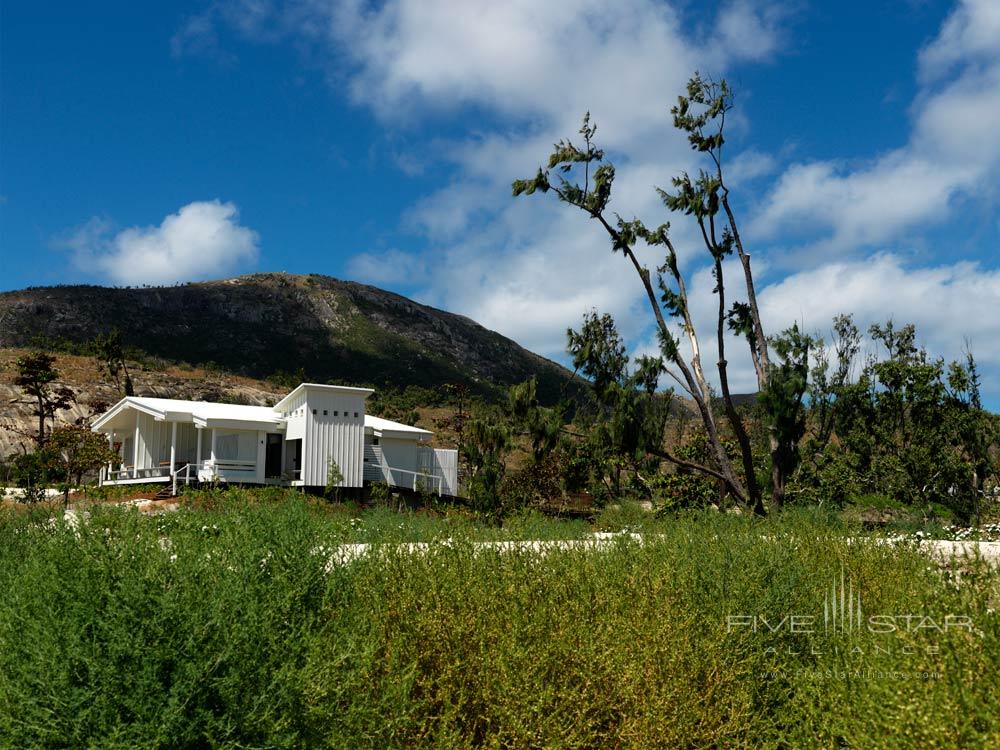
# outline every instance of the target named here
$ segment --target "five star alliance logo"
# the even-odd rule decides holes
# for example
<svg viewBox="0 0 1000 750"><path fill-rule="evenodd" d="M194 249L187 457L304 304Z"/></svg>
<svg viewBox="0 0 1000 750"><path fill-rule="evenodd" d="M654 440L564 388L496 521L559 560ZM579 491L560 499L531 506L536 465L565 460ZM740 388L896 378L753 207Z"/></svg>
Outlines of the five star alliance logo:
<svg viewBox="0 0 1000 750"><path fill-rule="evenodd" d="M886 634L898 632L919 633L945 633L952 629L960 629L970 632L976 632L971 616L958 614L902 613L872 614L863 610L860 590L856 590L853 582L841 569L840 576L835 576L823 596L823 612L822 619L816 614L804 612L779 614L759 613L731 614L727 616L727 632L776 633L780 631L796 634L813 634L821 632L832 635L861 633Z"/></svg>
<svg viewBox="0 0 1000 750"><path fill-rule="evenodd" d="M865 622L863 618L860 591L854 592L853 581L846 579L842 569L839 581L835 577L829 590L824 598L824 614L823 618L824 630L828 632L852 633L860 629Z"/></svg>

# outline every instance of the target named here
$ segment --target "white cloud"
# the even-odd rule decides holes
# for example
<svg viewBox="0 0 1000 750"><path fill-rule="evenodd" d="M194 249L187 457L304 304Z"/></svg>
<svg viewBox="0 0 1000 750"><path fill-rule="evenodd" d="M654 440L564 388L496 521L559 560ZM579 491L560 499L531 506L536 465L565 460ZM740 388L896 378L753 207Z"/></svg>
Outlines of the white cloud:
<svg viewBox="0 0 1000 750"><path fill-rule="evenodd" d="M885 253L870 258L831 263L789 275L780 280L757 288L762 321L769 332L776 333L797 323L802 330L828 338L834 316L850 312L863 333L871 324L893 319L897 324L915 323L919 341L933 357L960 358L967 340L976 358L994 381L1000 364L1000 349L993 344L1000 338L1000 269L991 269L974 262L947 263L926 267L909 266L901 256ZM714 382L717 353L714 332L716 310L711 292L714 282L707 270L695 274L691 281L691 297L697 326L702 333L703 360ZM731 385L734 392L753 392L757 384L745 341L729 335L726 340ZM727 291L734 292L742 280L737 263L729 262L726 267Z"/></svg>
<svg viewBox="0 0 1000 750"><path fill-rule="evenodd" d="M995 61L1000 37L1000 5L994 0L961 0L956 9L947 19L937 37L921 52L919 60L921 77L924 81L931 81L940 77L956 66L971 61L981 61L989 64Z"/></svg>
<svg viewBox="0 0 1000 750"><path fill-rule="evenodd" d="M957 201L974 196L1000 174L1000 141L995 134L995 124L1000 118L1000 6L993 0L962 0L946 22L938 36L921 52L919 63L923 86L912 108L913 128L908 142L856 169L836 160L793 164L780 178L750 228L756 238L772 238L785 231L815 236L818 249L849 252L895 240L918 226L939 223L951 215Z"/></svg>
<svg viewBox="0 0 1000 750"><path fill-rule="evenodd" d="M414 254L392 249L381 252L370 252L355 254L348 265L348 272L352 278L378 285L390 285L422 282L428 276L424 259Z"/></svg>
<svg viewBox="0 0 1000 750"><path fill-rule="evenodd" d="M255 263L258 256L258 236L256 232L239 224L236 205L215 200L189 203L173 214L168 215L159 226L132 227L114 233L109 222L103 219L94 219L76 230L64 243L74 252L74 261L83 271L115 284L161 284L219 277Z"/></svg>
<svg viewBox="0 0 1000 750"><path fill-rule="evenodd" d="M576 133L582 113L590 110L599 126L598 138L619 167L613 207L653 223L668 218L651 188L698 166L685 140L671 130L668 108L694 69L722 75L735 64L769 59L782 44L782 22L777 3L730 1L699 31L686 29L673 4L651 0L622 0L611 13L600 0L558 3L421 0L388 0L374 7L360 0L305 0L277 6L260 0L241 22L230 20L235 6L220 4L214 15L247 37L267 41L289 35L326 47L335 61L330 77L357 104L371 109L389 129L473 111L480 129L448 143L435 142L421 155L447 161L453 169L442 189L420 198L404 216L405 227L424 234L433 248L420 254L359 255L349 271L374 283L419 283L421 300L465 314L541 353L556 355L564 351L564 331L592 307L615 315L625 335L639 342L648 336L649 310L633 270L611 252L600 227L548 197L512 201L509 181L532 174L558 138ZM992 322L999 301L1000 273L968 262L909 268L896 254L854 261L865 248L884 249L915 228L947 219L958 202L989 188L1000 167L1000 141L992 132L1000 118L1000 11L995 0L962 0L918 60L920 91L911 108L911 134L904 144L884 154L858 154L869 161L820 161L795 163L777 177L744 235L758 248L777 235L799 244L810 260L797 273L758 288L766 327L773 332L798 321L809 330L825 330L834 314L853 311L862 325L889 317L916 323L932 351L955 357L965 335L987 347L1000 333ZM677 221L674 232L688 272L706 347L712 349L715 301L710 275L690 255L702 253L687 221ZM737 186L774 175L775 158L751 149L731 159L730 181ZM745 343L730 341L734 391L755 389ZM738 298L740 274L730 272L730 299ZM1000 351L983 351L979 358L1000 367ZM729 133L743 135L750 124L735 118ZM829 250L840 251L845 262L829 264ZM754 258L758 279L766 279L760 255Z"/></svg>
<svg viewBox="0 0 1000 750"><path fill-rule="evenodd" d="M759 178L772 174L778 169L778 162L772 155L753 149L749 149L740 153L725 166L726 182L731 187L740 187Z"/></svg>
<svg viewBox="0 0 1000 750"><path fill-rule="evenodd" d="M554 356L565 351L565 327L578 325L583 312L593 307L615 314L627 335L640 332L645 320L633 312L644 300L633 270L611 250L599 225L549 199L511 199L510 181L532 174L559 138L576 133L583 112L590 111L598 125L600 142L621 166L614 205L656 223L667 218L652 187L697 163L687 144L670 126L669 107L695 69L718 71L737 60L762 59L776 51L778 19L767 4L739 1L725 4L718 15L722 34L685 32L672 5L652 0L622 0L611 14L602 0L555 3L515 0L510 3L391 0L375 9L361 3L317 4L327 10L333 43L353 67L348 86L353 101L371 108L390 127L417 117L435 118L469 106L490 112L490 128L452 143L433 145L454 166L455 176L445 187L418 200L404 215L404 226L423 234L437 247L420 262L433 269L417 296L425 301L459 311L535 350ZM365 256L348 267L371 281L385 280L384 271ZM767 171L766 157L759 154L745 162L747 180ZM648 262L653 267L662 259L650 255Z"/></svg>

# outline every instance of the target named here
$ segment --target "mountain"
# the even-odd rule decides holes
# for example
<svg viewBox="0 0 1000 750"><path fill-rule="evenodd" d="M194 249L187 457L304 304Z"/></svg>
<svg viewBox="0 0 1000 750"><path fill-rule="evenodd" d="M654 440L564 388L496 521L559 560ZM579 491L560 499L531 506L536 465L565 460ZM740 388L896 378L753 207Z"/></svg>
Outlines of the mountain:
<svg viewBox="0 0 1000 750"><path fill-rule="evenodd" d="M400 387L464 383L482 394L536 376L540 400L554 401L573 378L572 372L465 317L439 310L378 288L319 275L260 273L224 280L184 284L170 287L114 288L91 286L36 287L0 294L0 347L36 346L71 352L103 332L119 329L127 346L158 358L227 371L248 377L296 379L300 373L312 381Z"/></svg>

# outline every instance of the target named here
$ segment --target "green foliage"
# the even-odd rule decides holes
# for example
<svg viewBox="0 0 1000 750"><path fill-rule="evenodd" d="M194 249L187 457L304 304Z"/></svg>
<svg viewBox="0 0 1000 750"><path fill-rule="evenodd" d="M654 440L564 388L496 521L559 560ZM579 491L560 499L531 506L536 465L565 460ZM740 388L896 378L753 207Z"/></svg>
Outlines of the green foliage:
<svg viewBox="0 0 1000 750"><path fill-rule="evenodd" d="M46 473L50 478L57 477L62 480L64 488L64 501L68 503L68 492L71 485L80 486L84 474L97 471L100 467L120 460L118 455L108 446L106 437L80 425L65 425L54 429L40 452L42 461L47 469Z"/></svg>
<svg viewBox="0 0 1000 750"><path fill-rule="evenodd" d="M273 373L267 377L268 381L276 386L290 391L302 383L310 381L304 368L300 367L293 372L282 370Z"/></svg>
<svg viewBox="0 0 1000 750"><path fill-rule="evenodd" d="M122 396L135 396L134 387L127 367L125 350L120 330L114 328L112 331L101 334L92 341L91 345L94 355L102 369L113 381Z"/></svg>
<svg viewBox="0 0 1000 750"><path fill-rule="evenodd" d="M723 493L717 480L681 466L669 474L659 474L654 479L652 488L654 501L659 512L668 512L707 507L713 504L718 504ZM673 453L682 460L703 464L711 462L711 449L703 430L697 430L680 444ZM736 457L738 449L732 441L728 441L726 445L730 455Z"/></svg>
<svg viewBox="0 0 1000 750"><path fill-rule="evenodd" d="M912 506L944 505L963 522L977 516L987 478L996 471L990 452L997 440L996 419L978 407L978 374L971 354L964 363L954 362L946 368L943 359L931 359L926 351L916 345L916 331L913 325L898 327L891 322L870 327L871 340L882 347L883 357L871 356L861 367L856 381L850 378L861 337L848 316L835 320L837 332L837 365L831 376L827 352L821 348L810 391L813 404L813 429L803 448L806 458L796 479L797 489L806 501L829 500L839 505L855 495L882 494Z"/></svg>
<svg viewBox="0 0 1000 750"><path fill-rule="evenodd" d="M567 328L568 352L572 358L575 370L583 373L591 382L598 398L603 398L609 389L624 380L629 362L624 341L618 332L612 315L604 314L599 317L596 310L584 315L583 323L579 332Z"/></svg>
<svg viewBox="0 0 1000 750"><path fill-rule="evenodd" d="M368 486L368 499L371 504L376 507L387 508L391 507L391 498L392 494L389 485L383 482L374 482Z"/></svg>
<svg viewBox="0 0 1000 750"><path fill-rule="evenodd" d="M670 407L670 394L657 393L657 384L664 367L660 358L639 357L631 374L624 343L611 316L593 311L585 315L579 332L570 329L567 333L569 352L573 358L574 367L593 381L595 400L577 411L577 424L586 431L584 440L573 449L571 456L587 465L589 490L601 502L619 499L633 491L648 497L650 490L648 481L642 478L643 474L652 475L658 472L659 452ZM573 472L579 473L579 465Z"/></svg>
<svg viewBox="0 0 1000 750"><path fill-rule="evenodd" d="M42 448L46 439L46 421L53 419L58 411L69 408L75 400L73 392L68 388L57 383L60 376L54 366L55 356L42 352L36 352L19 357L15 362L16 373L13 384L20 388L26 397L23 402L30 405L38 422L37 431L34 436L37 448Z"/></svg>
<svg viewBox="0 0 1000 750"><path fill-rule="evenodd" d="M15 485L23 490L22 500L27 503L35 503L45 499L45 489L54 479L51 475L51 465L45 458L41 451L13 455L8 461L9 478Z"/></svg>
<svg viewBox="0 0 1000 750"><path fill-rule="evenodd" d="M624 538L599 551L567 548L540 554L476 550L472 540L522 532L532 539L580 529L521 514L503 528L472 526L468 520L373 512L357 516L328 505L315 509L290 493L269 493L254 504L144 518L132 510L96 508L80 527L32 523L7 512L0 517L0 738L9 747L403 748L408 747L910 747L996 747L1000 733L995 697L1000 690L1000 635L994 613L999 574L974 564L957 588L911 547L869 543L818 514L782 513L763 521L714 513L692 514L666 523L624 508L608 526L654 531L641 545ZM860 592L866 613L971 616L977 630L953 629L946 633L789 632L788 628L727 631L727 617L745 612L777 622L791 612L823 617L823 597L842 572ZM371 556L338 565L334 549L345 540L375 543ZM418 555L385 543L434 538L440 541Z"/></svg>
<svg viewBox="0 0 1000 750"><path fill-rule="evenodd" d="M513 445L511 430L497 407L482 409L465 427L464 457L470 470L467 493L474 509L488 516L499 517L503 509L503 500L500 489L506 473L506 458Z"/></svg>
<svg viewBox="0 0 1000 750"><path fill-rule="evenodd" d="M771 440L772 482L777 491L772 494L780 506L784 496L784 483L798 466L800 459L799 444L806 430L806 412L803 405L803 398L808 390L809 356L814 343L813 338L800 332L797 323L770 341L771 349L777 363L772 360L766 385L758 395L758 403L768 427Z"/></svg>
<svg viewBox="0 0 1000 750"><path fill-rule="evenodd" d="M563 416L566 407L562 405L552 408L542 407L537 397L537 381L533 378L525 382L510 387L508 391L507 416L513 433L526 437L529 442L533 461L538 464L558 445L564 421Z"/></svg>
<svg viewBox="0 0 1000 750"><path fill-rule="evenodd" d="M499 489L502 506L500 514L506 518L512 516L515 512L528 508L556 507L561 503L563 496L563 475L567 457L562 449L557 448L516 471L506 474Z"/></svg>

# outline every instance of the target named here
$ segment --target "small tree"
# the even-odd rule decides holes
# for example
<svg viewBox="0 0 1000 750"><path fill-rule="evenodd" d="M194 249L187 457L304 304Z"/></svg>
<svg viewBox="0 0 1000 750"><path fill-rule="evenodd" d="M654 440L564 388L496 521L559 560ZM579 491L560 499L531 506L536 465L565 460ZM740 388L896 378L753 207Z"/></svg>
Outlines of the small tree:
<svg viewBox="0 0 1000 750"><path fill-rule="evenodd" d="M114 382L120 394L124 396L134 396L134 387L127 366L121 333L117 328L112 331L99 335L92 343L96 358L100 367Z"/></svg>
<svg viewBox="0 0 1000 750"><path fill-rule="evenodd" d="M634 371L629 372L629 362L624 343L610 315L592 312L585 315L580 331L567 330L568 348L575 368L593 382L597 413L580 452L589 459L592 485L602 490L599 495L621 496L623 478L645 484L642 473L655 472L662 458L679 465L687 465L689 461L674 454L668 454L664 446L664 437L671 401L670 396L656 393L657 382L662 371L662 362L659 358L639 357Z"/></svg>
<svg viewBox="0 0 1000 750"><path fill-rule="evenodd" d="M468 484L468 494L476 510L489 515L499 515L504 502L499 489L506 475L506 458L513 446L511 431L507 419L495 408L480 411L467 425L465 441L463 448L470 474Z"/></svg>
<svg viewBox="0 0 1000 750"><path fill-rule="evenodd" d="M41 455L46 466L50 467L50 475L61 477L63 481L64 505L68 504L70 485L79 486L82 482L83 475L117 459L117 454L108 446L105 438L84 426L76 425L65 425L54 429L49 436Z"/></svg>
<svg viewBox="0 0 1000 750"><path fill-rule="evenodd" d="M45 499L45 488L49 481L49 468L44 461L40 452L31 452L14 455L10 460L10 477L18 487L23 490L22 499L24 503L34 503Z"/></svg>
<svg viewBox="0 0 1000 750"><path fill-rule="evenodd" d="M338 464L335 459L331 456L328 462L327 480L324 492L325 496L330 499L338 499L341 486L344 480L344 477Z"/></svg>
<svg viewBox="0 0 1000 750"><path fill-rule="evenodd" d="M72 390L56 383L60 376L54 366L55 358L48 354L40 352L19 357L15 365L17 372L13 383L23 390L27 398L19 403L26 403L32 406L33 413L37 418L37 431L34 437L38 450L44 446L46 439L46 420L53 420L57 412L68 408L76 401Z"/></svg>
<svg viewBox="0 0 1000 750"><path fill-rule="evenodd" d="M982 490L994 469L992 461L997 438L994 418L981 408L977 367L968 353L963 361L946 364L917 345L916 330L912 325L898 326L891 321L871 326L868 334L881 351L866 358L853 378L853 360L860 347L860 334L847 315L835 319L837 366L831 376L827 349L819 348L820 360L814 369L810 398L812 403L811 438L804 442L805 460L797 476L800 491L811 492L839 503L860 495L880 495L934 512L935 504L944 505L961 520L979 516Z"/></svg>

